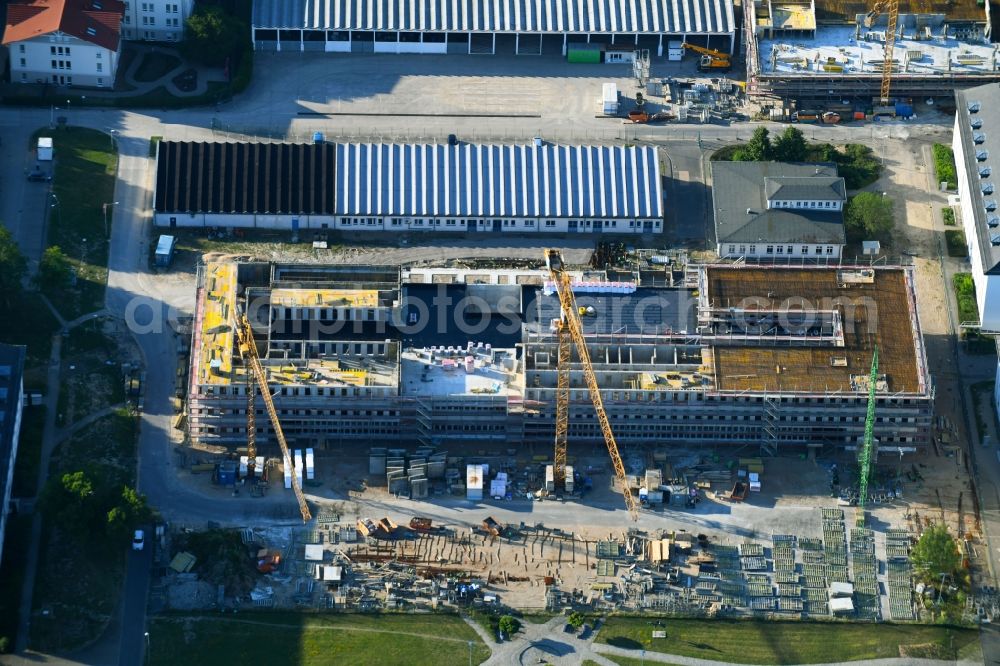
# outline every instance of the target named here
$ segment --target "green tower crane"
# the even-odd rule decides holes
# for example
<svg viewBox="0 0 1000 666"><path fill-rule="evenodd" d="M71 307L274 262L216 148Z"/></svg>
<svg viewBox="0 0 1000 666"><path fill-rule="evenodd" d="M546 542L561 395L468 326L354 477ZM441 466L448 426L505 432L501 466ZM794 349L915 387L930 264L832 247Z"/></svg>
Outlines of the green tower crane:
<svg viewBox="0 0 1000 666"><path fill-rule="evenodd" d="M868 486L871 475L874 452L874 432L877 378L878 374L878 350L876 345L874 351L869 380L869 391L863 443L859 450L859 494L857 512L857 525L862 528L865 523L865 505L868 493Z"/></svg>

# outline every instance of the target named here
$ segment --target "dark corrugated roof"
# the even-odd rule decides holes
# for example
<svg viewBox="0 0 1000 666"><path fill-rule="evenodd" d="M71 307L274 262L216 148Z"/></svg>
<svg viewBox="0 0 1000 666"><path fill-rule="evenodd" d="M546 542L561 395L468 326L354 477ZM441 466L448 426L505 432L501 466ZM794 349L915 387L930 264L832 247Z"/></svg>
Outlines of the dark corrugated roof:
<svg viewBox="0 0 1000 666"><path fill-rule="evenodd" d="M767 200L817 200L842 201L846 200L846 188L844 179L839 177L830 177L818 175L811 176L785 177L765 177L765 192Z"/></svg>
<svg viewBox="0 0 1000 666"><path fill-rule="evenodd" d="M835 167L827 164L795 164L775 162L712 162L712 185L714 216L717 242L771 242L776 243L845 244L846 236L841 212L816 209L780 208L768 209L765 182L769 180L790 178L793 182L790 186L797 194L813 194L813 188L794 182L815 177L826 190L826 196L816 196L814 200L826 200L833 191L830 184L831 179L840 180ZM790 189L787 200L796 200Z"/></svg>
<svg viewBox="0 0 1000 666"><path fill-rule="evenodd" d="M155 197L156 212L258 214L333 214L336 167L335 147L330 144L250 143L208 143L167 141L159 143Z"/></svg>

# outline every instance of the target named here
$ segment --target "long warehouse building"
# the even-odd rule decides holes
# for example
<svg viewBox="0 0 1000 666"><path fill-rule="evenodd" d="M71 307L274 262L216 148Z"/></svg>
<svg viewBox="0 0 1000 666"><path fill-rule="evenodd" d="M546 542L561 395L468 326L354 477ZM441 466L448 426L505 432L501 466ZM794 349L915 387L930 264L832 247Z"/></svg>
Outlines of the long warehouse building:
<svg viewBox="0 0 1000 666"><path fill-rule="evenodd" d="M356 53L517 54L521 55L566 54L568 44L584 42L634 46L662 56L666 39L690 41L732 53L736 34L732 0L543 0L416 0L406 3L394 0L255 0L252 19L254 49Z"/></svg>
<svg viewBox="0 0 1000 666"><path fill-rule="evenodd" d="M163 227L219 227L380 232L540 232L633 234L661 232L663 228L663 190L659 157L653 147L529 145L349 144L224 143L160 142L157 154L157 173L154 196L154 222Z"/></svg>
<svg viewBox="0 0 1000 666"><path fill-rule="evenodd" d="M192 441L237 448L246 442L245 374L228 324L235 309L246 309L255 325L257 342L285 432L296 445L328 448L377 445L446 444L454 448L486 442L548 446L553 442L560 303L545 271L232 263L209 263L199 276L186 408ZM933 393L919 323L910 268L688 266L677 286L665 288L664 265L650 263L628 280L595 272L575 273L574 283L591 357L618 440L625 447L656 444L749 445L771 454L784 448L842 449L857 446L864 434L872 357L877 346L879 357L875 435L882 449L904 453L929 445ZM603 440L578 359L571 360L570 442L597 443ZM258 402L257 442L274 444L272 428Z"/></svg>

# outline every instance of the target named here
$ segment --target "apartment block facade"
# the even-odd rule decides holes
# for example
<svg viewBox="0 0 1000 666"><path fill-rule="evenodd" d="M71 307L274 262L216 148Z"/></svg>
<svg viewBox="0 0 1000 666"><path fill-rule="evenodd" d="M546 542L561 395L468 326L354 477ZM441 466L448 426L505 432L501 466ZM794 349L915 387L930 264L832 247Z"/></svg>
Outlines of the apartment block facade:
<svg viewBox="0 0 1000 666"><path fill-rule="evenodd" d="M152 41L177 42L183 40L185 21L193 11L194 0L124 0L125 9L121 30L123 39L139 41Z"/></svg>

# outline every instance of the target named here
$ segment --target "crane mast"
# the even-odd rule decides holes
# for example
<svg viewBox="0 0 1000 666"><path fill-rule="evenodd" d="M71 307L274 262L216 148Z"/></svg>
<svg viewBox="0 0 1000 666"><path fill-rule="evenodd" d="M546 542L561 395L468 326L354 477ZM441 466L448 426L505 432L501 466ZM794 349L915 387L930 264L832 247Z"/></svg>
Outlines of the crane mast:
<svg viewBox="0 0 1000 666"><path fill-rule="evenodd" d="M624 466L605 408L584 336L575 298L572 291L570 275L564 270L564 263L558 250L546 250L546 263L560 300L562 312L559 334L559 380L557 384L556 447L556 462L561 458L563 478L565 473L566 434L568 430L569 366L569 345L565 330L575 344L593 405L617 479L621 485L625 502L632 520L638 520L638 507L627 482ZM563 431L560 440L560 423Z"/></svg>
<svg viewBox="0 0 1000 666"><path fill-rule="evenodd" d="M566 324L560 320L558 335L558 353L556 407L556 429L553 474L556 487L564 486L566 473L568 429L568 411L570 387L571 338Z"/></svg>
<svg viewBox="0 0 1000 666"><path fill-rule="evenodd" d="M871 11L865 16L864 25L869 28L873 26L875 22L883 13L887 12L887 27L885 35L884 57L880 91L880 103L887 106L890 102L890 92L893 69L893 60L898 20L899 0L877 0Z"/></svg>
<svg viewBox="0 0 1000 666"><path fill-rule="evenodd" d="M869 380L869 391L863 443L859 451L859 495L857 511L857 526L863 526L865 522L865 506L868 493L868 488L874 454L874 428L875 416L876 388L878 373L878 350L875 346Z"/></svg>
<svg viewBox="0 0 1000 666"><path fill-rule="evenodd" d="M260 361L253 335L251 324L244 313L238 311L234 328L237 340L238 349L246 367L248 396L248 426L256 424L253 415L256 389L258 385L273 427L286 466L292 465L291 457L283 431L268 386L266 374ZM312 517L296 474L294 472L291 476L292 485L304 523L308 522ZM255 430L248 430L248 452L252 451L251 455L256 456ZM254 464L255 457L249 459L250 465Z"/></svg>

